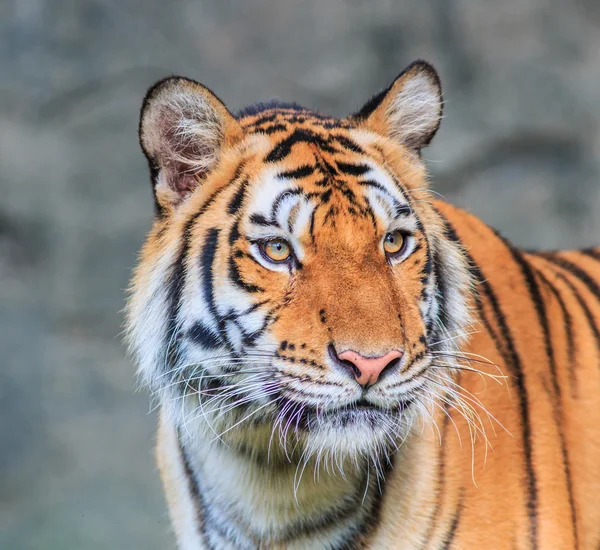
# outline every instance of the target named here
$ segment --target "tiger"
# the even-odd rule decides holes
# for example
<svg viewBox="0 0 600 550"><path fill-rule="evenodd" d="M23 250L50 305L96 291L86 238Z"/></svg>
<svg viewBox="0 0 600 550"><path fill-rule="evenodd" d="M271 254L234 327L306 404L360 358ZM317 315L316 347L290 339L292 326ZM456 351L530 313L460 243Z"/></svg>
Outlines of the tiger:
<svg viewBox="0 0 600 550"><path fill-rule="evenodd" d="M155 205L154 221L133 274L126 312L127 338L141 376L159 410L156 456L179 549L598 549L600 544L600 297L600 250L522 251L470 212L451 205L431 190L422 152L441 125L443 99L439 75L428 62L417 60L355 113L343 119L279 100L255 104L233 114L209 88L182 76L161 80L146 93L141 112L138 136L149 165Z"/></svg>

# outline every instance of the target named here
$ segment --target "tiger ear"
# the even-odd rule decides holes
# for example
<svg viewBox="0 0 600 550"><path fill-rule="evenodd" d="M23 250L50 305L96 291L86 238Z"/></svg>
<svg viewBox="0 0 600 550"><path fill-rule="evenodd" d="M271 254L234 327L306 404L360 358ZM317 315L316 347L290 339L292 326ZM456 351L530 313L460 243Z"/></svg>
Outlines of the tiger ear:
<svg viewBox="0 0 600 550"><path fill-rule="evenodd" d="M142 106L139 129L140 144L149 164L157 208L159 213L171 210L191 194L217 164L224 148L237 142L242 136L241 126L220 100L208 89L195 81L180 77L171 77L158 82L148 92Z"/></svg>
<svg viewBox="0 0 600 550"><path fill-rule="evenodd" d="M412 63L399 75L389 87L372 98L352 119L370 130L395 140L408 148L418 152L430 143L440 125L442 114L443 101L440 80L436 71L429 63L420 60Z"/></svg>

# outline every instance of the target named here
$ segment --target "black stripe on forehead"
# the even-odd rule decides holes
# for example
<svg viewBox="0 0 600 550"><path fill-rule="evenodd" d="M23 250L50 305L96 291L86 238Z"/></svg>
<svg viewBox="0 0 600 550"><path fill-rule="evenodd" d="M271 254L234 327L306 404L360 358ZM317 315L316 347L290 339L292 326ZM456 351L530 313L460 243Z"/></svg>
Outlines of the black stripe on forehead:
<svg viewBox="0 0 600 550"><path fill-rule="evenodd" d="M290 170L278 173L276 177L279 179L298 179L306 177L313 174L317 166L306 165L302 165L297 168Z"/></svg>
<svg viewBox="0 0 600 550"><path fill-rule="evenodd" d="M371 167L366 164L356 164L341 162L336 162L338 168L341 173L348 175L354 176L358 176L363 175L371 170Z"/></svg>
<svg viewBox="0 0 600 550"><path fill-rule="evenodd" d="M430 248L429 243L422 221L413 207L412 202L409 196L408 191L401 183L395 175L386 171L386 172L392 179L394 183L396 188L402 196L406 202L410 210L409 213L413 215L416 221L417 229L424 234L427 241L427 245L428 253Z"/></svg>
<svg viewBox="0 0 600 550"><path fill-rule="evenodd" d="M396 188L402 196L417 220L418 224L420 230L422 230L422 224L412 205L412 202L409 197L407 188L403 186L395 175L386 171L386 172L391 178Z"/></svg>
<svg viewBox="0 0 600 550"><path fill-rule="evenodd" d="M304 195L303 190L297 188L288 189L283 191L277 195L272 204L271 211L271 219L274 220L277 218L278 211L281 205L286 198L293 196L300 195Z"/></svg>
<svg viewBox="0 0 600 550"><path fill-rule="evenodd" d="M333 153L338 150L330 144L329 140L318 134L306 129L296 129L292 134L277 144L266 157L264 161L268 163L281 161L286 158L291 152L293 146L299 143L315 144L324 151Z"/></svg>
<svg viewBox="0 0 600 550"><path fill-rule="evenodd" d="M375 180L364 180L357 183L364 187L370 187L377 190L380 194L380 198L385 199L388 205L390 213L393 218L407 217L414 213L410 206L409 202L407 200L406 204L402 204L398 199L391 194L388 189Z"/></svg>
<svg viewBox="0 0 600 550"><path fill-rule="evenodd" d="M266 217L264 213L258 212L252 213L249 218L250 223L263 227L274 227L279 229L283 228L277 219L279 210L286 199L295 196L302 196L308 198L304 191L298 188L291 188L280 192L273 200L271 204L270 213Z"/></svg>
<svg viewBox="0 0 600 550"><path fill-rule="evenodd" d="M272 227L281 228L280 224L275 220L270 219L266 218L263 214L259 213L253 213L249 219L252 224L257 225L263 227Z"/></svg>
<svg viewBox="0 0 600 550"><path fill-rule="evenodd" d="M376 189L387 196L391 199L394 199L393 195L389 191L389 190L380 183L374 180L362 180L357 183L362 186L367 187L371 187Z"/></svg>
<svg viewBox="0 0 600 550"><path fill-rule="evenodd" d="M273 134L273 133L286 131L288 130L288 126L284 124L278 123L276 124L268 125L268 126L255 130L256 133L263 133L267 135Z"/></svg>
<svg viewBox="0 0 600 550"><path fill-rule="evenodd" d="M362 155L366 154L364 150L355 142L351 139L345 136L335 134L331 136L331 140L332 139L341 145L345 148L355 153Z"/></svg>

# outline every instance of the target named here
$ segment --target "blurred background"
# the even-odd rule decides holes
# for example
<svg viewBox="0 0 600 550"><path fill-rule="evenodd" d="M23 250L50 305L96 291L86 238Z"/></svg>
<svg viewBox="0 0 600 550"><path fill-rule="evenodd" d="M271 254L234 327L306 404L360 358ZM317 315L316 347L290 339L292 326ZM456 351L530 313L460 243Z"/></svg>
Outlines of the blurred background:
<svg viewBox="0 0 600 550"><path fill-rule="evenodd" d="M0 549L169 549L174 547L152 452L155 420L145 390L135 392L134 368L125 355L120 336L125 289L140 245L152 221L152 200L145 162L137 145L137 112L146 88L164 75L183 74L207 84L234 110L248 103L277 96L341 116L357 109L416 57L430 60L441 73L447 102L444 121L432 147L426 151L435 189L450 201L474 211L522 247L574 247L600 243L600 3L596 0L486 0L326 0L274 0L233 2L229 0L0 0Z"/></svg>

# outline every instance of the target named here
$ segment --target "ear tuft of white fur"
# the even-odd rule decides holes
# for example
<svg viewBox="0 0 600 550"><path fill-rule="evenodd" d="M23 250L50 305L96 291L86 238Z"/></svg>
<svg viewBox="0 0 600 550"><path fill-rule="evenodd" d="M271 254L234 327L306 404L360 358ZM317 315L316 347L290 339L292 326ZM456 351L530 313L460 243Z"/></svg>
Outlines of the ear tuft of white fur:
<svg viewBox="0 0 600 550"><path fill-rule="evenodd" d="M180 77L172 77L156 83L148 92L142 108L140 123L140 140L142 148L149 162L158 203L178 203L192 191L218 162L222 148L228 133L237 123L219 99L205 87L191 80Z"/></svg>
<svg viewBox="0 0 600 550"><path fill-rule="evenodd" d="M429 63L422 61L416 61L406 68L387 89L369 101L355 117L362 121L372 130L387 136L399 142L409 148L417 151L429 144L439 127L442 115L443 100L439 76L435 70Z"/></svg>
<svg viewBox="0 0 600 550"><path fill-rule="evenodd" d="M442 97L438 79L434 77L427 71L419 71L405 81L395 95L393 95L386 111L391 136L412 148L420 148L428 145L439 126L442 113Z"/></svg>

